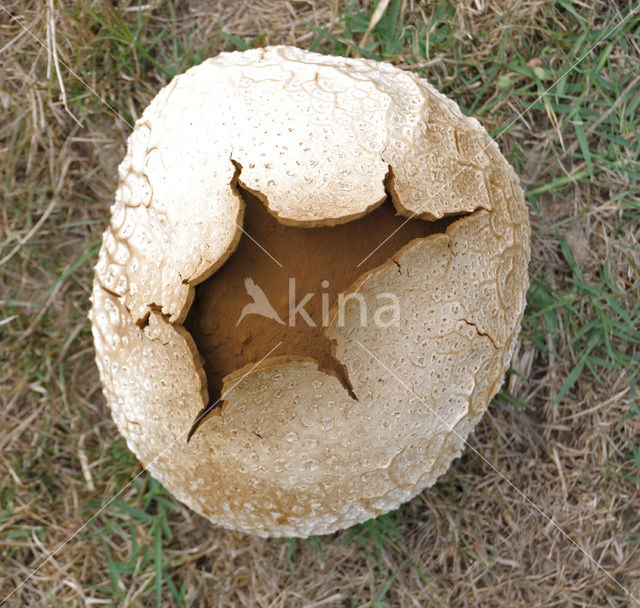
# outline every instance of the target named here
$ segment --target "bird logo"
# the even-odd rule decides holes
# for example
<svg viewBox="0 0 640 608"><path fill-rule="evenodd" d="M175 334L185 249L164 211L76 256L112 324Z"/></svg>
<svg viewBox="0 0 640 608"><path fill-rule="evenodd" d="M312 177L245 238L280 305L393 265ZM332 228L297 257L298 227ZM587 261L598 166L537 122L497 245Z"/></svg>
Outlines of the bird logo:
<svg viewBox="0 0 640 608"><path fill-rule="evenodd" d="M244 306L242 310L241 315L236 324L237 327L245 316L251 314L257 314L276 321L280 324L285 324L280 317L269 301L265 293L250 277L246 277L244 282L247 293L254 301Z"/></svg>

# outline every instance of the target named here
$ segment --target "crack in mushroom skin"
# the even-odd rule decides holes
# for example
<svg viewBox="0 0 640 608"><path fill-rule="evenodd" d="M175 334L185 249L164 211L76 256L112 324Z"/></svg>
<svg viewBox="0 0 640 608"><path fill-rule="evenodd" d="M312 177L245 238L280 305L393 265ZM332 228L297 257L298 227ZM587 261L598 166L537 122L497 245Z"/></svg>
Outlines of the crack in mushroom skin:
<svg viewBox="0 0 640 608"><path fill-rule="evenodd" d="M448 468L500 385L517 337L525 303L530 228L523 195L514 172L480 124L418 77L383 63L324 56L288 47L270 47L260 50L222 54L178 76L151 101L129 138L127 155L119 168L120 180L96 270L90 315L103 390L116 424L141 463L180 500L215 523L262 536L305 536L332 532L393 509L433 483ZM401 294L401 326L392 328L360 327L348 306L342 326L333 307L327 332L335 359L344 366L357 400L353 399L338 378L321 370L313 359L288 355L246 365L223 378L224 416L207 416L187 444L187 432L209 401L203 363L191 334L182 326L198 285L222 267L239 244L244 208L241 196L231 186L237 169L231 158L242 166L241 187L261 194L279 221L311 227L344 223L366 214L385 197L385 184L401 212L429 220L456 215L444 232L412 240L380 265L368 270L351 285L371 305L381 290ZM266 98L275 105L265 112Z"/></svg>
<svg viewBox="0 0 640 608"><path fill-rule="evenodd" d="M319 364L321 370L336 375L352 398L358 399L348 381L346 366L335 358L322 321L328 320L331 308L339 304L340 294L355 297L349 286L365 272L379 266L410 241L445 229L453 220L449 218L434 222L399 217L388 199L360 218L332 227L305 228L282 224L268 212L267 204L238 187L245 206L243 236L238 247L220 270L196 288L196 296L185 323L205 361L210 403L223 408L221 397L222 377L249 363L257 361L276 344L282 341L277 354L311 358ZM251 301L245 290L246 277L260 289L283 323L260 315L243 316L244 307ZM302 302L306 319L296 314L292 324L289 318L291 290L296 302ZM365 310L361 320L376 314L377 310Z"/></svg>

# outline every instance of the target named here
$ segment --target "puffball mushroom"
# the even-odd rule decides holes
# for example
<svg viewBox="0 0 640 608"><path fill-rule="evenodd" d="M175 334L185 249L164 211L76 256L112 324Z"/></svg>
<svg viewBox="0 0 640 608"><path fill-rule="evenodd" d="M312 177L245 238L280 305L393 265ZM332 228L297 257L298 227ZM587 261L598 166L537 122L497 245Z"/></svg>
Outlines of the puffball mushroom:
<svg viewBox="0 0 640 608"><path fill-rule="evenodd" d="M516 175L481 125L422 79L385 63L326 56L286 46L217 55L173 79L148 105L129 138L126 156L119 167L119 182L95 272L90 316L103 390L117 426L140 461L178 499L216 524L262 536L301 536L329 533L390 511L432 484L445 472L498 389L512 353L525 305L530 228L523 194ZM321 323L288 323L287 294L291 278L305 282L319 302L322 289L330 308ZM240 317L251 285L260 287L276 315ZM396 323L370 314L380 307L380 294L397 297ZM222 405L203 415L220 394ZM363 323L362 307L370 313Z"/></svg>

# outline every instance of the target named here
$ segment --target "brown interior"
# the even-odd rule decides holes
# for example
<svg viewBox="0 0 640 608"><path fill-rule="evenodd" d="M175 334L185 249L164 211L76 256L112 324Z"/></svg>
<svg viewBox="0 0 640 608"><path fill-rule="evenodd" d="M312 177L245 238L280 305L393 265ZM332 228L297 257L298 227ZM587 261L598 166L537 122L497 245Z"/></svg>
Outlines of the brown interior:
<svg viewBox="0 0 640 608"><path fill-rule="evenodd" d="M414 219L408 221L396 213L390 198L365 216L334 227L294 227L281 224L254 195L238 188L245 203L244 230L236 250L219 270L196 288L196 296L185 323L203 357L211 405L219 401L223 377L247 364L259 362L280 342L270 356L293 356L314 358L319 364L320 368L336 374L346 388L350 389L343 367L332 355L331 342L324 334L323 311L329 309L359 276L380 265L411 240L444 230L450 221L430 222ZM284 324L257 314L249 314L237 325L244 307L253 303L245 287L245 277L250 277L264 293ZM289 324L289 277L295 278L295 300L297 304L309 293L314 293L304 308L315 325L310 327L300 315L295 316L295 327ZM359 263L377 247L376 251L358 268ZM383 245L378 245L399 228Z"/></svg>

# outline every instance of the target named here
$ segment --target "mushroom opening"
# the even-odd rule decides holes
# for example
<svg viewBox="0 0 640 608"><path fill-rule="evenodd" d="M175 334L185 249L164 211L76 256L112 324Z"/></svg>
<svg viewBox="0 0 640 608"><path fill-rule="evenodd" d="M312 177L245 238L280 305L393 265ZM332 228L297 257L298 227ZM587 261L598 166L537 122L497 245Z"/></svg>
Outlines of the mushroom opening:
<svg viewBox="0 0 640 608"><path fill-rule="evenodd" d="M282 224L268 209L264 203L236 182L235 187L244 204L243 232L236 248L227 261L209 278L197 286L194 300L184 324L192 336L202 358L208 386L209 404L205 411L220 405L224 377L248 364L260 362L266 355L314 359L323 371L335 375L355 399L344 365L334 357L331 340L324 334L332 307L339 302L339 294L348 295L350 286L362 275L388 261L404 246L412 240L443 232L459 216L450 216L434 222L398 215L389 191L390 171L386 181L387 197L364 216L336 226L305 227ZM190 436L205 417L200 413Z"/></svg>

